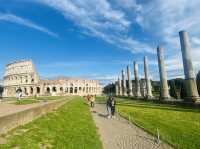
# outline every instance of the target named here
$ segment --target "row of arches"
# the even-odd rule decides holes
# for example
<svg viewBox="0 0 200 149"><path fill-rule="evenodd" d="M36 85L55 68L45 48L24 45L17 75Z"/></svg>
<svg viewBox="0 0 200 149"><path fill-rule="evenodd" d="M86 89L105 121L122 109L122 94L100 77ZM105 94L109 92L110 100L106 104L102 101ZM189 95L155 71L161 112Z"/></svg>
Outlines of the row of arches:
<svg viewBox="0 0 200 149"><path fill-rule="evenodd" d="M97 94L98 92L98 88L96 87L71 87L55 86L37 86L35 87L31 86L29 87L16 87L16 91L20 88L22 92L23 97L24 96L28 96L43 95L80 95L93 94Z"/></svg>
<svg viewBox="0 0 200 149"><path fill-rule="evenodd" d="M85 93L83 92L88 93L95 92L97 91L96 87L58 87L52 86L54 87L46 87L46 93L52 93L50 92L57 93L63 93L76 94L81 92Z"/></svg>
<svg viewBox="0 0 200 149"><path fill-rule="evenodd" d="M34 81L35 81L33 76L27 76L29 75L21 76L23 75L19 76L15 75L17 76L12 75L14 76L8 76L3 79L5 80L7 84L17 84L15 83L20 84L20 83L23 84L21 83L25 84L30 83L34 83Z"/></svg>

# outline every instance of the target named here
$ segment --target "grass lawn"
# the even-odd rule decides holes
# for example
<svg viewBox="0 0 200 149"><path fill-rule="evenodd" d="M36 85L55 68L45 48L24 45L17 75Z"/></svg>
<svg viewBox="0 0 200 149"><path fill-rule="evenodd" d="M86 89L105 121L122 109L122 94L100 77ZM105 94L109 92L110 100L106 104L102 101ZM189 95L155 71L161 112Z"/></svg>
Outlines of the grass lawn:
<svg viewBox="0 0 200 149"><path fill-rule="evenodd" d="M117 103L118 103L117 107L119 114L128 119L131 118L131 121L140 127L153 134L156 135L158 129L162 139L169 143L174 145L176 148L185 149L200 149L200 109L195 109L171 105L163 104L157 104L155 103L136 100L124 99L117 98ZM103 101L103 99L100 100Z"/></svg>
<svg viewBox="0 0 200 149"><path fill-rule="evenodd" d="M32 99L23 99L21 100L17 100L14 104L18 105L22 105L31 104L39 102L38 100Z"/></svg>
<svg viewBox="0 0 200 149"><path fill-rule="evenodd" d="M93 120L88 106L81 97L72 97L73 99L57 110L42 117L28 124L21 126L4 136L7 140L6 144L0 146L1 149L8 149L16 147L16 148L25 149L51 148L62 149L102 149L102 144L99 136L97 132L95 124Z"/></svg>
<svg viewBox="0 0 200 149"><path fill-rule="evenodd" d="M109 97L103 96L98 96L95 98L95 102L100 103L106 103L106 99Z"/></svg>
<svg viewBox="0 0 200 149"><path fill-rule="evenodd" d="M32 97L22 98L20 101L15 98L13 98L11 99L17 101L15 102L14 103L14 104L19 105L23 105L37 103L43 100L43 101L54 100L63 99L67 97L65 96L43 96L39 97Z"/></svg>

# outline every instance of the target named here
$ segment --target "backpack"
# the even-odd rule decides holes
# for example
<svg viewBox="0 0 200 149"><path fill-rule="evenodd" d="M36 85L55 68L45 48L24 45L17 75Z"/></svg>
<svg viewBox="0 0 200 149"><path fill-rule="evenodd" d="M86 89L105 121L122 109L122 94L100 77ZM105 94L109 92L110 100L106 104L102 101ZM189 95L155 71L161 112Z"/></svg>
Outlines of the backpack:
<svg viewBox="0 0 200 149"><path fill-rule="evenodd" d="M111 106L114 107L115 105L115 100L113 98L111 101Z"/></svg>

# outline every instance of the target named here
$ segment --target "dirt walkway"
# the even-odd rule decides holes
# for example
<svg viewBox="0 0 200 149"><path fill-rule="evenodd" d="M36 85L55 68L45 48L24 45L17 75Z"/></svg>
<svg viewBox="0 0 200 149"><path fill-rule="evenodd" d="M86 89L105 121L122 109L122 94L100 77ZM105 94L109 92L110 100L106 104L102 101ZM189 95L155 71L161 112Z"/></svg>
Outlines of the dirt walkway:
<svg viewBox="0 0 200 149"><path fill-rule="evenodd" d="M156 143L156 139L141 129L136 126L132 124L129 124L128 121L118 116L114 119L107 119L106 114L107 114L106 110L105 105L101 104L97 104L95 108L91 110L94 119L98 128L98 130L101 136L101 139L103 143L104 149L170 149L172 148L168 145L163 143L158 144Z"/></svg>

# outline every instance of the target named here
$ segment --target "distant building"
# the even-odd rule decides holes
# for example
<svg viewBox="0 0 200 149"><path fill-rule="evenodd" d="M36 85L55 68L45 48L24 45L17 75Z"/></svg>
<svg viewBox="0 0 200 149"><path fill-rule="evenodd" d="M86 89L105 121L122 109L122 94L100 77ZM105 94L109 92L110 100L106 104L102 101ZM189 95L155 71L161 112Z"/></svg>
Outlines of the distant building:
<svg viewBox="0 0 200 149"><path fill-rule="evenodd" d="M8 64L6 67L5 73L3 81L3 85L4 89L3 93L3 97L12 97L16 96L16 90L21 89L22 91L22 96L55 96L74 95L78 95L82 96L90 94L91 95L98 95L102 93L102 88L98 80L89 80L74 78L68 78L64 77L52 80L40 80L40 78L32 61L30 60L26 60L28 61L19 61L12 63Z"/></svg>

